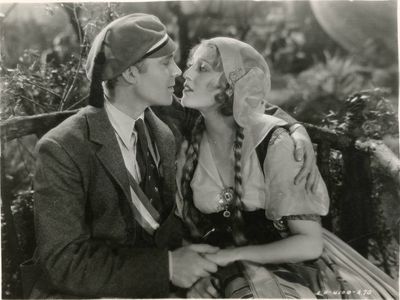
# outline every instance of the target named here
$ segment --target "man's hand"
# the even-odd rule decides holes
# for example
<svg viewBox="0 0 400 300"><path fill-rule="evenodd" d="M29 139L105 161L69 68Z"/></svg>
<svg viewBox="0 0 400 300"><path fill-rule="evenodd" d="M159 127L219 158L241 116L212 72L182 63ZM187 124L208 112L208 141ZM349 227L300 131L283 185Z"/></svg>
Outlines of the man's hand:
<svg viewBox="0 0 400 300"><path fill-rule="evenodd" d="M237 248L228 248L226 249L222 249L215 253L206 254L205 257L209 260L215 263L220 266L225 266L237 260L238 260L237 252Z"/></svg>
<svg viewBox="0 0 400 300"><path fill-rule="evenodd" d="M217 290L216 287L218 283L217 279L210 276L203 278L199 280L191 287L187 293L187 298L220 298L221 296Z"/></svg>
<svg viewBox="0 0 400 300"><path fill-rule="evenodd" d="M295 146L295 151L294 155L296 160L300 161L304 160L303 166L295 178L295 184L299 184L301 182L306 178L306 188L307 190L315 192L318 185L319 178L317 165L316 164L315 155L312 144L307 132L303 126L299 126L294 132L291 129L291 136L294 142Z"/></svg>
<svg viewBox="0 0 400 300"><path fill-rule="evenodd" d="M201 254L214 253L219 250L218 248L203 244L192 244L192 245L180 248L176 250L171 252L172 260L172 276L171 280L173 284L179 287L183 288L187 288L191 287L194 283L202 277L210 276L208 275L217 271L217 264L208 260Z"/></svg>

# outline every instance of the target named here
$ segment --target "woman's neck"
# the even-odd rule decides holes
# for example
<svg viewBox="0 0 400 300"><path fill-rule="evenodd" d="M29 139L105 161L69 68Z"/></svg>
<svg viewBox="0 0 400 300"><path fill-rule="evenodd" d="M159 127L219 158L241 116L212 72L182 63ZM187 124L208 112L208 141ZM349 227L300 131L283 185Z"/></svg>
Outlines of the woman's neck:
<svg viewBox="0 0 400 300"><path fill-rule="evenodd" d="M233 116L222 116L219 112L214 110L206 113L202 113L205 123L206 131L209 137L212 141L229 145L233 143L235 136L236 129L235 128L235 122Z"/></svg>

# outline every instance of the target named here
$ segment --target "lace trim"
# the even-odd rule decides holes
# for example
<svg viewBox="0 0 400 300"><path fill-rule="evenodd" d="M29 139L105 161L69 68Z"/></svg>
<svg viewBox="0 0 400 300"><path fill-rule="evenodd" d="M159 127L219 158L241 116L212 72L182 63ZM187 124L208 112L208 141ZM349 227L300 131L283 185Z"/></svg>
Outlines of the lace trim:
<svg viewBox="0 0 400 300"><path fill-rule="evenodd" d="M278 127L272 134L271 138L269 142L269 146L273 145L280 136L285 133L288 134L288 131L285 129L281 127Z"/></svg>

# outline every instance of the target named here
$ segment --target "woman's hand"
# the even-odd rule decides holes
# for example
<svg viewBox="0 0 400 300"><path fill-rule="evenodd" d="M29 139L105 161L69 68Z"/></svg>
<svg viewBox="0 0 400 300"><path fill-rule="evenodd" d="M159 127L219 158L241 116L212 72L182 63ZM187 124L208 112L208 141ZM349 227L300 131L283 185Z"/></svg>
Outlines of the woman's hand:
<svg viewBox="0 0 400 300"><path fill-rule="evenodd" d="M306 178L306 188L307 190L315 192L318 185L319 178L318 173L318 169L316 165L316 161L312 143L310 138L307 132L303 126L296 124L296 128L290 130L290 133L295 145L295 153L294 153L296 161L304 161L301 169L297 175L295 179L295 184L298 184Z"/></svg>
<svg viewBox="0 0 400 300"><path fill-rule="evenodd" d="M211 254L206 254L203 256L216 264L220 266L225 266L239 259L238 254L238 248L230 248L226 249L223 249Z"/></svg>

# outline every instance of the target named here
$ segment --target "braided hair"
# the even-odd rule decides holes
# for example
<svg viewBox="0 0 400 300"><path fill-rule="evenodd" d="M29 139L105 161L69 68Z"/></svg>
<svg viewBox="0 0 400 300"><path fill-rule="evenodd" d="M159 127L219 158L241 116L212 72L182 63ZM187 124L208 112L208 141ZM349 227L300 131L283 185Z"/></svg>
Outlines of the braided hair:
<svg viewBox="0 0 400 300"><path fill-rule="evenodd" d="M189 229L193 238L198 239L205 233L202 230L206 221L202 218L199 210L194 206L193 197L193 193L190 184L197 166L200 149L200 145L205 126L204 119L201 115L197 120L192 131L191 140L186 153L186 161L184 165L182 174L181 187L183 199L183 220ZM236 245L242 245L246 243L246 239L244 235L244 223L242 213L243 208L242 197L243 193L242 180L242 167L241 163L243 139L244 139L243 129L236 123L236 132L234 144L234 198L230 207L233 239ZM217 52L217 59L213 63L213 69L222 73L219 79L219 85L222 89L215 97L216 102L220 104L218 108L219 113L224 116L233 116L233 95L232 88L228 82L223 72L222 61L218 49L213 45L211 45L206 42L202 42L202 45L215 48Z"/></svg>
<svg viewBox="0 0 400 300"><path fill-rule="evenodd" d="M190 231L192 236L197 239L201 237L202 235L197 225L200 221L200 213L194 205L193 200L193 193L191 189L190 184L198 162L199 152L202 135L205 129L204 117L200 115L196 121L193 129L191 135L191 139L190 143L186 152L186 161L184 165L182 174L181 187L183 198L183 219Z"/></svg>
<svg viewBox="0 0 400 300"><path fill-rule="evenodd" d="M234 240L237 245L243 245L246 241L245 237L243 233L244 227L244 223L242 214L243 208L242 195L243 197L242 174L242 166L241 162L242 154L242 147L244 138L243 129L242 127L237 126L236 135L234 145L234 196L232 208L232 228L233 236Z"/></svg>

